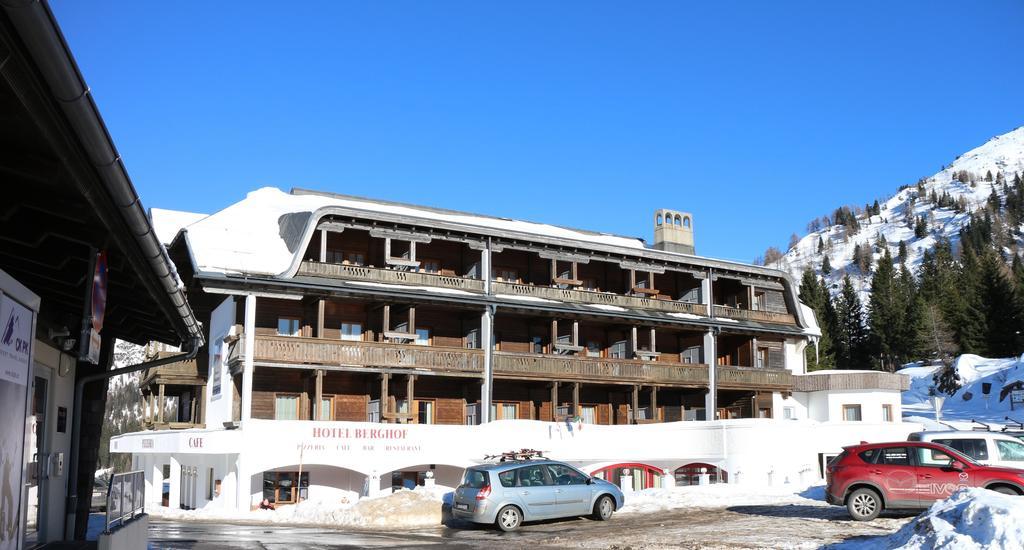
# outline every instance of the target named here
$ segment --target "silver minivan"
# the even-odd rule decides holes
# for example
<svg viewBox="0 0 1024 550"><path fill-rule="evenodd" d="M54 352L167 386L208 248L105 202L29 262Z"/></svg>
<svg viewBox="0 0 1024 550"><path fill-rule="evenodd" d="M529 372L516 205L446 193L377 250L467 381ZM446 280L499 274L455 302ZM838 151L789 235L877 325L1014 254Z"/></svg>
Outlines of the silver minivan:
<svg viewBox="0 0 1024 550"><path fill-rule="evenodd" d="M1024 443L1018 438L1000 432L974 430L951 431L928 431L912 433L908 438L909 441L920 441L941 444L958 451L984 465L1020 469L1024 469Z"/></svg>
<svg viewBox="0 0 1024 550"><path fill-rule="evenodd" d="M508 461L471 467L465 470L460 486L455 491L452 503L452 513L454 517L484 524L494 524L503 531L513 531L526 521L589 515L597 520L608 520L624 503L624 495L618 487L603 480L589 476L564 463L544 459Z"/></svg>

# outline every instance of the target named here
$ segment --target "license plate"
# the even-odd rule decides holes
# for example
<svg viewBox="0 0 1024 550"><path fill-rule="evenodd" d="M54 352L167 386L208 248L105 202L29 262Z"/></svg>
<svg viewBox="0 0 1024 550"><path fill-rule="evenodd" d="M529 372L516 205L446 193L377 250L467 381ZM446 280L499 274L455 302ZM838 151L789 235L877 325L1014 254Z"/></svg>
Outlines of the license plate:
<svg viewBox="0 0 1024 550"><path fill-rule="evenodd" d="M468 510L468 504L462 503L454 503L454 508L458 510Z"/></svg>

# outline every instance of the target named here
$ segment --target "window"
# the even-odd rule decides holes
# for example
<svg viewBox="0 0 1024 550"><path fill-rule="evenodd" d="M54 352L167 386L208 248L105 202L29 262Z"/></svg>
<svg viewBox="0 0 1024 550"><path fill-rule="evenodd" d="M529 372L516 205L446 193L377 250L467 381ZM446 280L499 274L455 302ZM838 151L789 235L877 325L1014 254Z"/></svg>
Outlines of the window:
<svg viewBox="0 0 1024 550"><path fill-rule="evenodd" d="M787 420L791 420L796 418L795 415L795 407L783 407L783 418Z"/></svg>
<svg viewBox="0 0 1024 550"><path fill-rule="evenodd" d="M367 422L376 423L380 422L381 419L380 414L380 400L378 399L376 400L370 400L367 404Z"/></svg>
<svg viewBox="0 0 1024 550"><path fill-rule="evenodd" d="M281 395L279 394L275 396L275 411L274 416L275 420L297 420L299 417L299 395Z"/></svg>
<svg viewBox="0 0 1024 550"><path fill-rule="evenodd" d="M322 396L320 406L320 420L333 420L333 396Z"/></svg>
<svg viewBox="0 0 1024 550"><path fill-rule="evenodd" d="M278 318L278 334L288 336L300 336L301 334L300 329L300 320L296 318Z"/></svg>
<svg viewBox="0 0 1024 550"><path fill-rule="evenodd" d="M755 356L755 367L760 368L766 368L769 364L769 348L758 348L757 352Z"/></svg>
<svg viewBox="0 0 1024 550"><path fill-rule="evenodd" d="M590 405L584 405L580 407L580 416L583 423L592 424L597 424L597 411L596 406Z"/></svg>
<svg viewBox="0 0 1024 550"><path fill-rule="evenodd" d="M681 354L682 358L682 362L685 364L699 364L701 355L701 346L692 346L685 349Z"/></svg>
<svg viewBox="0 0 1024 550"><path fill-rule="evenodd" d="M435 403L431 400L418 401L418 423L423 424L434 424L434 417Z"/></svg>
<svg viewBox="0 0 1024 550"><path fill-rule="evenodd" d="M491 420L518 419L518 403L492 403L491 408Z"/></svg>
<svg viewBox="0 0 1024 550"><path fill-rule="evenodd" d="M623 339L612 344L609 349L609 357L612 358L623 359L627 358L627 342Z"/></svg>
<svg viewBox="0 0 1024 550"><path fill-rule="evenodd" d="M861 409L861 405L843 405L843 421L862 421Z"/></svg>
<svg viewBox="0 0 1024 550"><path fill-rule="evenodd" d="M541 336L531 336L531 352L540 354L544 352L543 340Z"/></svg>
<svg viewBox="0 0 1024 550"><path fill-rule="evenodd" d="M484 471L470 468L465 471L461 485L461 487L475 488L479 489L489 484L487 473Z"/></svg>
<svg viewBox="0 0 1024 550"><path fill-rule="evenodd" d="M884 404L886 405L882 405L882 420L885 422L894 422L893 414L893 410L892 405L888 404Z"/></svg>
<svg viewBox="0 0 1024 550"><path fill-rule="evenodd" d="M513 283L519 283L520 281L517 270L508 268L502 268L498 267L500 268L495 268L495 276L498 281L508 282Z"/></svg>
<svg viewBox="0 0 1024 550"><path fill-rule="evenodd" d="M534 486L543 486L551 484L546 474L546 467L539 465L536 465L519 468L515 470L517 486L525 487Z"/></svg>
<svg viewBox="0 0 1024 550"><path fill-rule="evenodd" d="M754 296L754 300L752 305L752 309L756 311L762 311L766 309L766 294L763 292L755 292Z"/></svg>
<svg viewBox="0 0 1024 550"><path fill-rule="evenodd" d="M420 262L420 271L431 273L439 273L441 269L440 261L431 259L421 259Z"/></svg>
<svg viewBox="0 0 1024 550"><path fill-rule="evenodd" d="M950 455L940 450L924 447L919 447L915 449L917 458L917 465L924 467L948 467L953 459Z"/></svg>
<svg viewBox="0 0 1024 550"><path fill-rule="evenodd" d="M426 346L430 345L431 339L431 333L430 329L426 328L417 328L416 331L415 345Z"/></svg>
<svg viewBox="0 0 1024 550"><path fill-rule="evenodd" d="M468 331L465 340L465 347L469 349L476 349L480 347L480 332L478 328L473 328Z"/></svg>
<svg viewBox="0 0 1024 550"><path fill-rule="evenodd" d="M893 448L886 448L882 449L877 462L878 464L889 465L904 465L909 466L910 464L908 449L904 447L895 447Z"/></svg>
<svg viewBox="0 0 1024 550"><path fill-rule="evenodd" d="M300 479L297 472L265 472L263 476L263 497L272 503L283 504L296 502L296 496L304 500L308 498L309 476L308 472L303 472L297 488L296 481Z"/></svg>
<svg viewBox="0 0 1024 550"><path fill-rule="evenodd" d="M989 456L986 439L973 438L971 439L937 439L932 442L949 447L971 458L981 461L988 460Z"/></svg>
<svg viewBox="0 0 1024 550"><path fill-rule="evenodd" d="M344 258L343 263L361 266L365 265L365 254L358 252L344 252Z"/></svg>
<svg viewBox="0 0 1024 550"><path fill-rule="evenodd" d="M584 290L596 291L599 290L596 278L589 277L579 279L581 280L580 288Z"/></svg>
<svg viewBox="0 0 1024 550"><path fill-rule="evenodd" d="M876 460L880 454L881 449L870 449L859 453L859 457L866 463L871 464L875 463Z"/></svg>
<svg viewBox="0 0 1024 550"><path fill-rule="evenodd" d="M586 345L587 355L589 357L601 357L601 347L599 343L594 341L587 341Z"/></svg>
<svg viewBox="0 0 1024 550"><path fill-rule="evenodd" d="M588 477L577 470L568 466L559 464L550 464L546 466L555 485L586 485Z"/></svg>
<svg viewBox="0 0 1024 550"><path fill-rule="evenodd" d="M691 227L691 222L690 218L687 216L683 218L683 226L687 228Z"/></svg>
<svg viewBox="0 0 1024 550"><path fill-rule="evenodd" d="M758 418L771 418L771 409L769 408L759 408L758 411Z"/></svg>
<svg viewBox="0 0 1024 550"><path fill-rule="evenodd" d="M362 334L363 330L361 322L341 322L341 340L358 341L362 340Z"/></svg>
<svg viewBox="0 0 1024 550"><path fill-rule="evenodd" d="M662 225L663 223L663 218L662 214L659 213L657 216L656 220L656 224L658 225Z"/></svg>
<svg viewBox="0 0 1024 550"><path fill-rule="evenodd" d="M996 445L1000 456L1000 460L1005 461L1013 461L1015 462L1024 461L1024 443L1014 441L1002 440L996 440Z"/></svg>

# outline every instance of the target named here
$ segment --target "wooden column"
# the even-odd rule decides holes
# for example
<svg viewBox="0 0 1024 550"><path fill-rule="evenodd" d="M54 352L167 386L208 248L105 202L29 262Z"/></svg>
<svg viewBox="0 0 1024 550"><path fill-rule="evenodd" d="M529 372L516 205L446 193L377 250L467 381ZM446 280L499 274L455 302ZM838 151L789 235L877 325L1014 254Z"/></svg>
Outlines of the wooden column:
<svg viewBox="0 0 1024 550"><path fill-rule="evenodd" d="M325 311L326 301L322 298L318 300L317 309L317 316L316 337L321 338L325 338Z"/></svg>
<svg viewBox="0 0 1024 550"><path fill-rule="evenodd" d="M551 321L551 346L550 353L554 354L557 353L556 347L555 347L558 342L558 322L556 318Z"/></svg>
<svg viewBox="0 0 1024 550"><path fill-rule="evenodd" d="M315 401L314 410L314 420L323 420L321 408L322 404L322 393L323 377L324 373L323 369L317 369L315 372L315 380L314 397Z"/></svg>
<svg viewBox="0 0 1024 550"><path fill-rule="evenodd" d="M389 408L390 401L389 394L389 387L388 389L390 373L381 373L380 409L380 422L388 422L386 415L390 413Z"/></svg>
<svg viewBox="0 0 1024 550"><path fill-rule="evenodd" d="M140 394L140 402L141 408L143 415L143 424L148 423L148 419L147 400L147 396Z"/></svg>
<svg viewBox="0 0 1024 550"><path fill-rule="evenodd" d="M579 416L579 394L581 383L579 382L574 382L573 389L573 416Z"/></svg>
<svg viewBox="0 0 1024 550"><path fill-rule="evenodd" d="M164 423L164 418L165 388L165 384L159 384L158 411L158 423Z"/></svg>
<svg viewBox="0 0 1024 550"><path fill-rule="evenodd" d="M657 401L658 387L653 385L651 388L651 402L652 416L651 414L653 420L660 420L660 414L659 414Z"/></svg>
<svg viewBox="0 0 1024 550"><path fill-rule="evenodd" d="M649 335L649 340L650 350L652 353L656 352L656 332L655 328L650 328Z"/></svg>
<svg viewBox="0 0 1024 550"><path fill-rule="evenodd" d="M195 390L193 389L190 396L190 400L189 423L193 424L197 423L196 410L196 406L197 398L196 400Z"/></svg>
<svg viewBox="0 0 1024 550"><path fill-rule="evenodd" d="M557 417L558 398L559 382L556 381L551 383L551 421L556 421Z"/></svg>
<svg viewBox="0 0 1024 550"><path fill-rule="evenodd" d="M630 337L630 358L634 358L637 356L637 352L639 348L638 343L638 329L636 326L632 326L630 330L629 339Z"/></svg>
<svg viewBox="0 0 1024 550"><path fill-rule="evenodd" d="M632 413L632 417L630 421L631 424L637 424L638 413L639 403L639 393L640 385L634 385L632 390L631 399Z"/></svg>
<svg viewBox="0 0 1024 550"><path fill-rule="evenodd" d="M414 410L414 390L416 375L408 375L407 379L406 396L408 413L411 417L404 420L405 423L414 423L414 418L418 423L418 412Z"/></svg>
<svg viewBox="0 0 1024 550"><path fill-rule="evenodd" d="M579 346L579 324L578 320L573 320L572 329L572 346Z"/></svg>
<svg viewBox="0 0 1024 550"><path fill-rule="evenodd" d="M320 229L320 254L319 258L321 263L326 263L327 239L327 234L328 234L326 230Z"/></svg>

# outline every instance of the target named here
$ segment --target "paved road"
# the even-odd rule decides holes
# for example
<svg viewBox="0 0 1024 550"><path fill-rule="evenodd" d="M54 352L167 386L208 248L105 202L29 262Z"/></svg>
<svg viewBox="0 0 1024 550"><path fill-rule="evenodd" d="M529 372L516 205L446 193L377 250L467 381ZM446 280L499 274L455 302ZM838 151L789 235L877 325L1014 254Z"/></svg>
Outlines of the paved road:
<svg viewBox="0 0 1024 550"><path fill-rule="evenodd" d="M425 548L436 547L500 549L525 548L540 550L551 548L675 548L692 549L817 548L857 537L885 535L902 526L911 516L886 516L870 523L853 522L840 507L791 505L787 506L743 506L709 509L684 509L654 514L621 514L606 522L578 519L528 524L515 533L501 533L491 528L460 524L429 529L402 531L369 531L333 530L320 527L298 527L152 521L150 529L150 548L176 550L252 550L336 550L354 548Z"/></svg>

